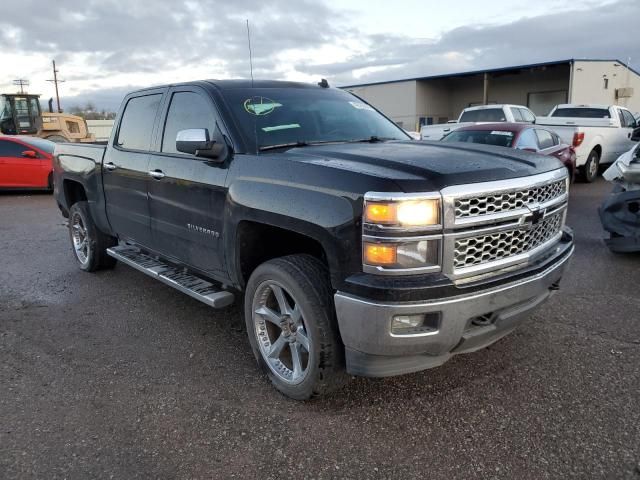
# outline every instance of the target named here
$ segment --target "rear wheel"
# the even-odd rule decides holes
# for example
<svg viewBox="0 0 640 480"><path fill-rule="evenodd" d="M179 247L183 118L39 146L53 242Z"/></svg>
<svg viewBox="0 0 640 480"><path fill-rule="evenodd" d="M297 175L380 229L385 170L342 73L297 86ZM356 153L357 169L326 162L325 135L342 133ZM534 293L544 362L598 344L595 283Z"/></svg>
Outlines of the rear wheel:
<svg viewBox="0 0 640 480"><path fill-rule="evenodd" d="M113 237L106 235L98 230L90 214L87 202L82 201L74 204L69 211L69 233L72 246L75 257L81 269L88 272L92 272L100 269L111 268L115 265L116 260L106 254L106 249L117 244L117 240Z"/></svg>
<svg viewBox="0 0 640 480"><path fill-rule="evenodd" d="M327 269L320 261L310 255L291 255L266 262L258 267L250 277L245 295L245 317L250 344L258 362L266 372L274 386L285 395L297 400L304 400L327 393L341 385L347 377L344 371L343 347L339 339Z"/></svg>
<svg viewBox="0 0 640 480"><path fill-rule="evenodd" d="M47 185L47 191L49 192L53 192L54 188L53 181L53 175L51 172L48 176Z"/></svg>
<svg viewBox="0 0 640 480"><path fill-rule="evenodd" d="M590 153L584 166L581 167L581 175L583 180L588 183L592 183L596 179L598 174L599 168L600 155L596 150L592 150Z"/></svg>

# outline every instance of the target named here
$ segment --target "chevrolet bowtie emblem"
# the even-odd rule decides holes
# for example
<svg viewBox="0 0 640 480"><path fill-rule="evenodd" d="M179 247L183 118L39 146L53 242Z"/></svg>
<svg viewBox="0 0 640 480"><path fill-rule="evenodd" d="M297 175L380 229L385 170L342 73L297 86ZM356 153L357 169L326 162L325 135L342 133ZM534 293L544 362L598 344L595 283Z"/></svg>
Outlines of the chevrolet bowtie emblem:
<svg viewBox="0 0 640 480"><path fill-rule="evenodd" d="M546 209L541 208L538 204L534 204L526 206L530 210L530 214L526 215L524 220L532 226L534 226L544 219L546 213Z"/></svg>

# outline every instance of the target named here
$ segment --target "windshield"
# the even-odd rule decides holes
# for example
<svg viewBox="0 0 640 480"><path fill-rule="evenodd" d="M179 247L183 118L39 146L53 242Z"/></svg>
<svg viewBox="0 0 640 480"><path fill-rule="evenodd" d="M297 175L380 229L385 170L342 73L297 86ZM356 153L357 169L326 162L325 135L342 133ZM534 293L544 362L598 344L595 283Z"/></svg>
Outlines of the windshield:
<svg viewBox="0 0 640 480"><path fill-rule="evenodd" d="M611 118L610 113L608 109L600 108L586 108L558 108L553 112L552 117L566 117L589 118Z"/></svg>
<svg viewBox="0 0 640 480"><path fill-rule="evenodd" d="M460 142L475 143L507 147L512 147L515 135L514 132L497 130L465 130L463 131L457 130L452 132L441 140L447 142Z"/></svg>
<svg viewBox="0 0 640 480"><path fill-rule="evenodd" d="M486 109L471 110L463 112L460 118L459 122L505 122L506 118L504 112L502 108L488 108Z"/></svg>
<svg viewBox="0 0 640 480"><path fill-rule="evenodd" d="M248 144L255 150L256 144L259 149L267 149L280 145L287 145L374 140L407 140L411 138L397 126L370 106L351 94L340 90L332 89L298 88L239 88L225 90L225 97Z"/></svg>

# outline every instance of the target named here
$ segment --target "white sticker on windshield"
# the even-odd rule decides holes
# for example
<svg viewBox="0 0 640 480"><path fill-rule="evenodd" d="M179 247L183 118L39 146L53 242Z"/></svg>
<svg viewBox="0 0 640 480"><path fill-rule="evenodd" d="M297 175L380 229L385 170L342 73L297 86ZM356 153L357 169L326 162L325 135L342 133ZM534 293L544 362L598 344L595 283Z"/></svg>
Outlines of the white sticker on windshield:
<svg viewBox="0 0 640 480"><path fill-rule="evenodd" d="M366 104L362 102L358 102L350 101L349 103L355 108L361 110L363 110L374 111L374 110L371 106Z"/></svg>
<svg viewBox="0 0 640 480"><path fill-rule="evenodd" d="M505 131L491 131L491 134L494 135L500 135L513 136L513 132Z"/></svg>
<svg viewBox="0 0 640 480"><path fill-rule="evenodd" d="M300 128L300 124L287 124L285 125L280 125L274 126L264 127L261 129L265 132L268 132L281 130L290 129Z"/></svg>

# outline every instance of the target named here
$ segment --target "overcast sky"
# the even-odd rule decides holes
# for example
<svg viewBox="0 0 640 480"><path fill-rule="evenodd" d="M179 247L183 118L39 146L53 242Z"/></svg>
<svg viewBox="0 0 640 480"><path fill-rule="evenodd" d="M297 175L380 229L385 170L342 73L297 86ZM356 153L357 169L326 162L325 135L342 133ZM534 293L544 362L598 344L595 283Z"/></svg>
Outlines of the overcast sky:
<svg viewBox="0 0 640 480"><path fill-rule="evenodd" d="M40 93L45 100L54 95L50 61L56 59L62 80L61 95L64 109L91 100L101 108L116 109L125 92L137 87L196 79L249 77L246 19L250 21L255 77L312 81L325 77L334 86L571 58L615 58L625 61L631 56L631 65L640 68L640 33L637 28L640 11L639 0L584 0L580 2L564 0L456 0L448 2L425 0L343 0L335 3L318 0L153 0L16 0L5 5L0 20L0 92L16 91L11 80L21 78L30 80L29 92Z"/></svg>

